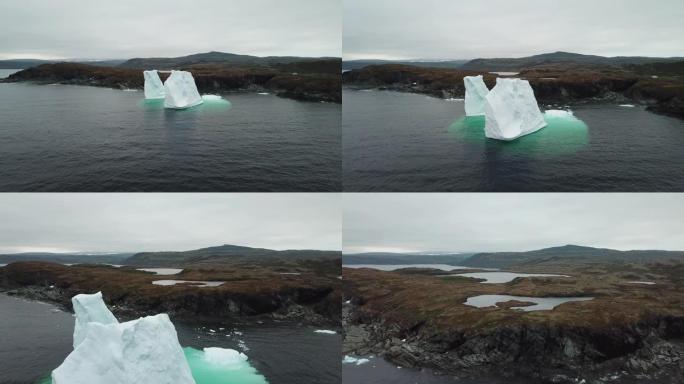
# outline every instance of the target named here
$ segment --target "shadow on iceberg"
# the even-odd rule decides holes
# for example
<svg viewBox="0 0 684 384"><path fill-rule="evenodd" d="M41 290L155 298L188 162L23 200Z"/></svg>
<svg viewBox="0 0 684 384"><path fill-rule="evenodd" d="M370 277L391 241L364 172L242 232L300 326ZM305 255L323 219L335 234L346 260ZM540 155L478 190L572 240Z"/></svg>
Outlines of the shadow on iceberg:
<svg viewBox="0 0 684 384"><path fill-rule="evenodd" d="M527 154L531 156L540 155L560 155L577 152L586 146L588 142L588 126L569 111L559 110L547 110L543 115L547 127L533 133L520 137L513 141L504 141L485 138L485 116L470 116L462 117L453 122L449 128L450 134L460 141L475 144L480 143L496 150Z"/></svg>
<svg viewBox="0 0 684 384"><path fill-rule="evenodd" d="M74 349L66 358L62 364L52 372L51 376L40 380L38 384L90 384L94 383L111 384L155 383L163 384L267 384L266 379L249 364L247 356L240 352L231 349L215 348L205 348L201 351L193 348L181 349L175 328L166 314L143 317L120 324L102 300L102 296L99 292L91 295L81 294L73 297L72 302L76 318L75 322L73 343Z"/></svg>

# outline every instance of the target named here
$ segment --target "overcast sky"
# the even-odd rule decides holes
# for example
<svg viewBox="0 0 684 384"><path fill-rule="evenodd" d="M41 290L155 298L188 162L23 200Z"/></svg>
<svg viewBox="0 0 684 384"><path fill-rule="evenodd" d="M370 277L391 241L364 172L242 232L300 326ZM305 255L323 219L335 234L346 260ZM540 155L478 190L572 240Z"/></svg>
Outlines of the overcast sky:
<svg viewBox="0 0 684 384"><path fill-rule="evenodd" d="M508 194L500 193L478 194L453 193L447 194L389 194L371 193L367 194L348 194L344 195L343 244L345 253L388 251L393 252L441 251L467 252L490 251L523 251L570 244L626 250L643 249L684 250L684 194L550 194Z"/></svg>
<svg viewBox="0 0 684 384"><path fill-rule="evenodd" d="M273 55L314 56L341 56L341 0L194 0L190 1L160 0L135 1L131 0L104 1L82 0L27 0L15 1L5 0L0 2L0 59L33 58L53 59L78 58L103 59L123 59L135 57L170 57L210 51L219 51L262 56Z"/></svg>
<svg viewBox="0 0 684 384"><path fill-rule="evenodd" d="M549 52L562 51L609 56L625 55L662 56L684 56L684 3L680 0L659 0L655 1L631 0L484 0L472 1L434 0L412 1L380 0L343 0L344 29L343 34L344 59L469 59L483 57L519 57Z"/></svg>
<svg viewBox="0 0 684 384"><path fill-rule="evenodd" d="M26 194L0 194L0 253L40 251L49 252L67 252L90 251L94 252L184 250L227 244L231 244L274 249L310 249L341 250L341 198L339 194L288 194L284 193L248 194L231 193L227 194Z"/></svg>

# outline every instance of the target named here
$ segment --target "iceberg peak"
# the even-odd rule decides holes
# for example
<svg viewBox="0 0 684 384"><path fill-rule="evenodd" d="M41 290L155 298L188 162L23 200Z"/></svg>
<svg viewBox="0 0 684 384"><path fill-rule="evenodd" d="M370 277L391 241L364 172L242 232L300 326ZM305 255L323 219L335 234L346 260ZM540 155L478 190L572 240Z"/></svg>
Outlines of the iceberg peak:
<svg viewBox="0 0 684 384"><path fill-rule="evenodd" d="M102 294L99 292L91 295L77 295L72 300L76 316L76 325L74 335L74 349L59 367L52 372L52 384L117 384L140 383L171 384L195 384L187 361L178 340L175 328L166 314L144 317L121 324L106 307L102 299Z"/></svg>
<svg viewBox="0 0 684 384"><path fill-rule="evenodd" d="M485 136L490 138L509 141L537 131L547 125L537 103L534 93L528 81L516 78L497 78L496 85L485 97Z"/></svg>
<svg viewBox="0 0 684 384"><path fill-rule="evenodd" d="M176 71L174 70L167 79L164 84L165 92L165 100L164 105L166 108L179 109L189 108L203 103L202 97L200 95L193 77L191 73L186 71Z"/></svg>
<svg viewBox="0 0 684 384"><path fill-rule="evenodd" d="M480 116L485 114L484 107L485 109L485 98L489 92L489 90L483 80L483 75L478 75L476 76L465 76L463 79L465 87L465 111L467 116Z"/></svg>
<svg viewBox="0 0 684 384"><path fill-rule="evenodd" d="M143 72L144 76L144 91L146 99L165 99L165 91L164 86L158 74L158 70L147 70Z"/></svg>

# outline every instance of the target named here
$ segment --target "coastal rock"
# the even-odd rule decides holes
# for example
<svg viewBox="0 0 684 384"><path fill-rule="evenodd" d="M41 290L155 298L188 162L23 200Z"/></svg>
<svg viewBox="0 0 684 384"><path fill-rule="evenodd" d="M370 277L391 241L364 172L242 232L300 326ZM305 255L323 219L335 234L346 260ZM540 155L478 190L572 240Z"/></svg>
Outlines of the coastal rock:
<svg viewBox="0 0 684 384"><path fill-rule="evenodd" d="M486 97L489 92L489 90L483 80L482 74L477 76L465 76L463 79L465 87L465 111L467 116L480 116L485 114L485 109Z"/></svg>
<svg viewBox="0 0 684 384"><path fill-rule="evenodd" d="M528 81L519 79L511 79L497 78L496 86L486 95L485 114L485 134L487 138L509 141L534 132L547 125L538 106L532 89Z"/></svg>

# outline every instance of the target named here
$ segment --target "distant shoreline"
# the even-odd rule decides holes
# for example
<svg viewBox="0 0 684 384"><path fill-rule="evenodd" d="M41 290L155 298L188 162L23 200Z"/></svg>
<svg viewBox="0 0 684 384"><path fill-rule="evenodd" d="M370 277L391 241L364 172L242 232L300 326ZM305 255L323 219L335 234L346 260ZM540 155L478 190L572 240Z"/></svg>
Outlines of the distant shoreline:
<svg viewBox="0 0 684 384"><path fill-rule="evenodd" d="M522 70L517 77L529 80L539 104L570 104L602 102L623 103L632 103L645 106L648 111L684 118L684 81L676 77L657 77L643 76L628 71L588 68L571 65L565 66L560 65ZM489 89L494 87L497 75L484 71L421 67L401 64L384 64L368 66L342 73L343 89L374 89L423 94L443 99L462 98L466 95L462 77L482 74Z"/></svg>

